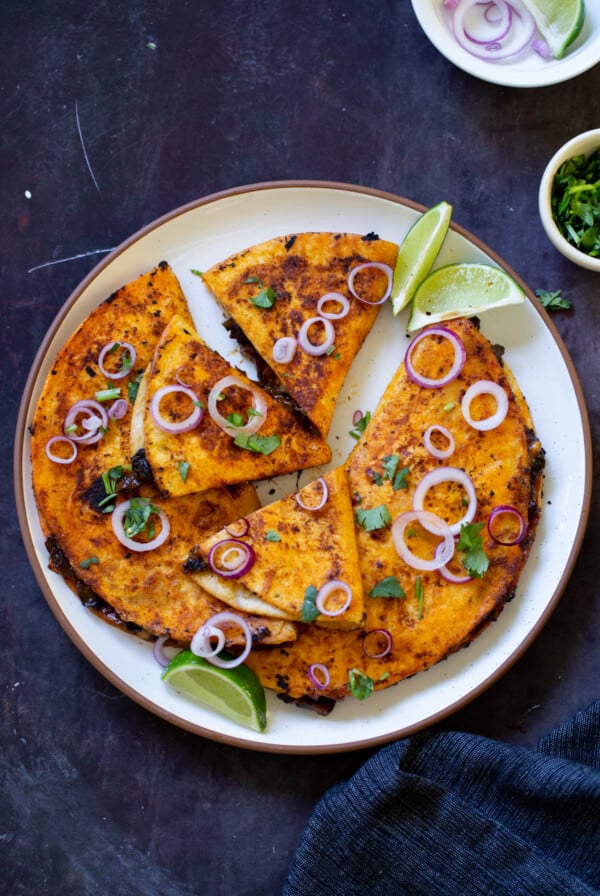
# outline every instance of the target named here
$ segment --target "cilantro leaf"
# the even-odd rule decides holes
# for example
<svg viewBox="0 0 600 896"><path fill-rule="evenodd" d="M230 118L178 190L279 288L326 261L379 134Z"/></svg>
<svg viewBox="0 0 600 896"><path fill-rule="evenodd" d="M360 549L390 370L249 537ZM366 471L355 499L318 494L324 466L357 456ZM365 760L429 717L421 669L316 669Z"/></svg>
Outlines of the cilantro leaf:
<svg viewBox="0 0 600 896"><path fill-rule="evenodd" d="M543 307L549 311L564 310L568 310L572 308L572 302L561 294L561 290L549 291L542 289L536 289L535 294L539 299Z"/></svg>
<svg viewBox="0 0 600 896"><path fill-rule="evenodd" d="M134 380L128 382L127 387L128 395L128 399L131 404L134 404L135 402L143 374L143 371L140 371Z"/></svg>
<svg viewBox="0 0 600 896"><path fill-rule="evenodd" d="M281 542L281 537L276 531L272 530L268 530L265 535L265 539L271 542Z"/></svg>
<svg viewBox="0 0 600 896"><path fill-rule="evenodd" d="M468 574L474 577L481 578L487 570L489 565L489 560L483 548L483 540L480 534L479 534L483 526L483 521L478 523L466 523L461 526L460 535L457 544L457 550L464 552L464 556L462 562Z"/></svg>
<svg viewBox="0 0 600 896"><path fill-rule="evenodd" d="M237 446L253 452L268 455L277 449L281 443L281 439L276 433L268 436L262 436L257 433L249 435L241 433L234 438L234 444Z"/></svg>
<svg viewBox="0 0 600 896"><path fill-rule="evenodd" d="M184 483L186 482L190 467L189 462L185 461L179 461L178 464L178 470L181 478Z"/></svg>
<svg viewBox="0 0 600 896"><path fill-rule="evenodd" d="M418 618L421 619L423 615L423 608L424 594L421 576L420 575L416 577L415 584L415 595L418 602Z"/></svg>
<svg viewBox="0 0 600 896"><path fill-rule="evenodd" d="M386 505L382 504L374 508L370 509L366 509L360 508L356 510L355 516L357 523L367 531L373 531L383 528L391 523L391 517Z"/></svg>
<svg viewBox="0 0 600 896"><path fill-rule="evenodd" d="M301 618L303 622L311 622L319 616L319 611L316 606L317 590L312 584L306 588L301 613Z"/></svg>
<svg viewBox="0 0 600 896"><path fill-rule="evenodd" d="M593 257L600 257L600 149L587 156L583 154L570 158L560 166L554 177L551 201L552 214L559 230L566 239L577 248Z"/></svg>
<svg viewBox="0 0 600 896"><path fill-rule="evenodd" d="M100 563L98 556L93 555L81 561L79 565L81 569L88 569L91 565L95 565Z"/></svg>
<svg viewBox="0 0 600 896"><path fill-rule="evenodd" d="M149 517L154 513L159 513L159 508L152 503L149 498L141 498L135 497L130 500L130 505L123 520L124 530L127 537L132 538L148 529L147 534L151 537L153 527Z"/></svg>
<svg viewBox="0 0 600 896"><path fill-rule="evenodd" d="M398 579L394 576L387 576L375 585L373 589L368 593L368 597L397 598L405 598L405 593Z"/></svg>
<svg viewBox="0 0 600 896"><path fill-rule="evenodd" d="M371 678L357 668L353 668L348 672L349 680L349 686L351 694L356 698L360 700L364 700L371 696L374 688L374 683Z"/></svg>
<svg viewBox="0 0 600 896"><path fill-rule="evenodd" d="M349 433L352 437L358 440L363 432L364 432L371 418L371 413L372 412L368 411L360 417L354 425L354 427Z"/></svg>
<svg viewBox="0 0 600 896"><path fill-rule="evenodd" d="M255 306L260 308L269 309L273 307L277 298L277 293L271 286L262 288L257 295L250 297L250 302Z"/></svg>

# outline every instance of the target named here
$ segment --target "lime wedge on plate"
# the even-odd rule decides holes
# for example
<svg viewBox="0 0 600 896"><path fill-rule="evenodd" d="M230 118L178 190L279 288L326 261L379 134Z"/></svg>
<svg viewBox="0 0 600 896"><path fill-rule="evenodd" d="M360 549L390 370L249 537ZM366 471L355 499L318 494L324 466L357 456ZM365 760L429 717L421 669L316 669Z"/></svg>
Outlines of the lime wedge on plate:
<svg viewBox="0 0 600 896"><path fill-rule="evenodd" d="M178 692L217 711L232 721L262 733L266 727L266 700L264 690L255 674L249 667L242 665L227 669L217 667L188 650L183 650L173 658L161 676L164 681Z"/></svg>
<svg viewBox="0 0 600 896"><path fill-rule="evenodd" d="M449 227L453 207L446 202L441 202L424 212L412 226L401 244L395 268L391 295L393 314L395 315L410 302L418 286L429 271L440 249Z"/></svg>
<svg viewBox="0 0 600 896"><path fill-rule="evenodd" d="M563 57L566 50L582 31L585 15L584 0L524 0L524 4L532 15L541 34L550 47L555 58L559 59Z"/></svg>
<svg viewBox="0 0 600 896"><path fill-rule="evenodd" d="M414 296L407 329L411 332L424 326L457 317L464 317L476 315L493 308L524 302L526 297L524 292L514 279L502 269L484 263L454 263L435 269L421 283Z"/></svg>

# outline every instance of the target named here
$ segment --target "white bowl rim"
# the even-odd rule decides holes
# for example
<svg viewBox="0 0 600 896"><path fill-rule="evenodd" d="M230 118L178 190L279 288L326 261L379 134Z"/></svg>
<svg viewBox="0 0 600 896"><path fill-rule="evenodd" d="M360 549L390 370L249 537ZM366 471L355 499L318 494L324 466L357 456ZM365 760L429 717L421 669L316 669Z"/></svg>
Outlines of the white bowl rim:
<svg viewBox="0 0 600 896"><path fill-rule="evenodd" d="M545 231L548 237L557 250L574 263L589 270L600 272L600 258L595 258L576 248L561 234L553 218L551 208L551 196L554 174L563 162L576 155L583 153L588 154L595 148L600 148L600 128L594 128L576 135L560 147L554 154L545 168L540 184L538 201L540 218Z"/></svg>

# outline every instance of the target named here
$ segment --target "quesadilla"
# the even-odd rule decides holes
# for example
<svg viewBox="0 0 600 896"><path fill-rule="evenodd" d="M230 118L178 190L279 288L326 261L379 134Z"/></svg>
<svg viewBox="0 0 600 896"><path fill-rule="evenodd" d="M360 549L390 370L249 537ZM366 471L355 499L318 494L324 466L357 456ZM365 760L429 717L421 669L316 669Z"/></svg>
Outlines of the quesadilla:
<svg viewBox="0 0 600 896"><path fill-rule="evenodd" d="M535 535L539 518L544 455L534 431L529 410L510 373L473 321L455 319L444 326L423 331L407 362L402 364L387 388L362 437L347 461L347 471L355 512L355 532L365 596L366 616L362 631L331 633L306 625L291 648L253 651L247 661L265 685L295 699L341 699L351 692L350 680L357 677L371 689L382 689L431 666L473 641L512 598ZM453 336L458 356L464 351L464 364L457 374L451 374ZM326 667L326 679L314 680L309 671L315 662Z"/></svg>
<svg viewBox="0 0 600 896"><path fill-rule="evenodd" d="M235 323L231 332L245 347L254 349L260 381L271 389L288 395L309 419L323 438L327 437L338 396L350 366L376 319L381 303L390 293L398 245L379 239L374 233L363 236L343 233L301 233L279 237L254 246L228 258L203 273L203 281Z"/></svg>
<svg viewBox="0 0 600 896"><path fill-rule="evenodd" d="M191 555L205 558L210 569L193 576L201 586L233 607L248 612L314 624L325 628L350 629L362 626L364 613L363 593L355 538L352 505L348 482L344 468L338 467L288 497L264 507L247 516L237 538L233 539L227 530L223 530L200 542ZM230 569L238 554L243 570Z"/></svg>
<svg viewBox="0 0 600 896"><path fill-rule="evenodd" d="M256 491L250 484L231 489L217 489L176 501L163 503L152 484L144 483L130 464L130 432L133 396L143 369L149 364L167 320L177 313L179 321L191 321L184 296L171 269L165 263L120 289L89 314L59 353L42 391L32 422L31 452L33 488L53 570L59 571L91 607L101 600L113 608L119 619L153 634L165 634L188 641L209 616L225 606L201 590L181 569L190 543L257 507ZM294 625L282 626L268 620L251 620L256 637L279 642L295 637ZM122 509L128 505L132 535L124 545L117 536L124 534ZM147 544L155 538L142 534L156 529L157 546ZM140 535L132 531L141 523Z"/></svg>
<svg viewBox="0 0 600 896"><path fill-rule="evenodd" d="M163 495L179 496L215 487L271 477L326 463L331 459L331 449L326 442L309 431L303 420L287 406L266 393L240 371L232 367L203 341L184 318L175 317L168 324L158 345L136 408L143 416L143 452L157 487ZM133 435L132 454L140 449L140 426L132 428Z"/></svg>

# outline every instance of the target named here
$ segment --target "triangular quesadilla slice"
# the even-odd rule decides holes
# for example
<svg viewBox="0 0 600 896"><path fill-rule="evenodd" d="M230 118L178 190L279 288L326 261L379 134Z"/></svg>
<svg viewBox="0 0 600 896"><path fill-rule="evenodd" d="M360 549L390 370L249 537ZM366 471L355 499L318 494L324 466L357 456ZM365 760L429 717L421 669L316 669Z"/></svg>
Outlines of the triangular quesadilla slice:
<svg viewBox="0 0 600 896"><path fill-rule="evenodd" d="M379 239L375 234L361 235L342 233L300 233L279 237L248 248L203 272L203 281L235 323L231 332L243 345L255 349L260 381L290 396L324 439L328 434L339 393L352 362L373 325L381 305L390 291L398 245Z"/></svg>
<svg viewBox="0 0 600 896"><path fill-rule="evenodd" d="M355 539L352 504L346 474L341 467L326 474L293 494L251 513L237 525L234 536L230 526L200 542L191 552L191 558L205 558L207 569L194 575L195 580L205 589L238 610L336 629L353 629L363 626L364 600Z"/></svg>
<svg viewBox="0 0 600 896"><path fill-rule="evenodd" d="M267 478L330 462L331 450L325 441L309 431L302 418L282 402L274 399L243 373L232 367L203 341L185 319L174 317L166 327L156 351L139 403L145 398L143 413L143 454L158 489L163 495L179 496L215 487ZM140 449L140 428L134 427L133 454Z"/></svg>

